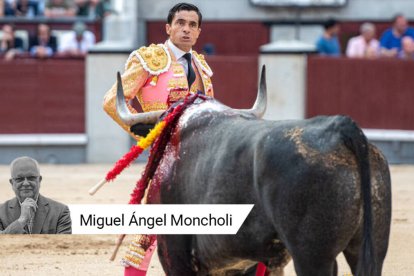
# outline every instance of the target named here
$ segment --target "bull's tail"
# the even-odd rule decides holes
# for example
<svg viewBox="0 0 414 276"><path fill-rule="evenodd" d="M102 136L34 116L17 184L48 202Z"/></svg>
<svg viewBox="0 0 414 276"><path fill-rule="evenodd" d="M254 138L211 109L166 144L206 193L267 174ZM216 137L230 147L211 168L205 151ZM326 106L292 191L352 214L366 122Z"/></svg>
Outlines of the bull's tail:
<svg viewBox="0 0 414 276"><path fill-rule="evenodd" d="M364 276L377 275L377 263L374 245L373 242L373 218L371 200L372 197L371 192L371 178L369 156L369 147L367 139L360 128L356 124L353 120L348 117L344 117L346 121L345 127L342 132L342 136L347 147L355 154L359 170L360 179L363 202L363 240L359 256L356 276Z"/></svg>

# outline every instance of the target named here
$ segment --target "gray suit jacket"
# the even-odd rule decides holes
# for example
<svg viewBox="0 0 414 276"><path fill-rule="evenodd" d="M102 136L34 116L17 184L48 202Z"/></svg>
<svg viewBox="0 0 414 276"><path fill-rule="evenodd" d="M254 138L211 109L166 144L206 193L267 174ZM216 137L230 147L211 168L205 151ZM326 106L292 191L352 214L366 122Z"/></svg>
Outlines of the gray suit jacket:
<svg viewBox="0 0 414 276"><path fill-rule="evenodd" d="M32 234L71 234L71 221L69 209L66 205L40 195L37 202L38 207L34 219ZM0 205L0 234L28 234L25 228L18 220L21 212L20 205L17 198L13 198Z"/></svg>

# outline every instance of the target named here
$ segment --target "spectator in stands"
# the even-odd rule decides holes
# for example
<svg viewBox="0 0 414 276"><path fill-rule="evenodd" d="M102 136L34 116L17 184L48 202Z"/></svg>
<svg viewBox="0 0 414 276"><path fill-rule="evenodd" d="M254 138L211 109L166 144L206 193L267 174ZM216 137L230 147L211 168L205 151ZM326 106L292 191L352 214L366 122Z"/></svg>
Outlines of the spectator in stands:
<svg viewBox="0 0 414 276"><path fill-rule="evenodd" d="M339 30L339 26L338 22L334 19L328 19L324 24L324 32L317 42L316 45L318 53L323 54L321 55L338 56L342 53L341 52L338 37Z"/></svg>
<svg viewBox="0 0 414 276"><path fill-rule="evenodd" d="M356 37L351 38L348 43L347 47L346 52L347 57L362 58L373 58L378 56L380 52L380 48L379 41L375 37L376 32L375 27L372 23L365 22L360 27L360 35Z"/></svg>
<svg viewBox="0 0 414 276"><path fill-rule="evenodd" d="M85 56L87 52L95 43L95 35L91 32L86 29L86 25L82 22L76 22L73 26L72 31L64 36L63 36L59 46L59 53L63 55L76 57L77 56Z"/></svg>
<svg viewBox="0 0 414 276"><path fill-rule="evenodd" d="M16 0L0 0L1 3L2 1L3 9L3 15L6 16L13 16L15 15L16 5Z"/></svg>
<svg viewBox="0 0 414 276"><path fill-rule="evenodd" d="M215 45L212 43L207 43L203 45L202 50L203 54L206 55L214 55L216 54Z"/></svg>
<svg viewBox="0 0 414 276"><path fill-rule="evenodd" d="M398 13L393 20L393 26L385 31L382 35L380 39L381 49L381 55L389 57L396 57L401 50L401 41L404 36L408 36L414 38L414 28L408 26L408 22L404 15Z"/></svg>
<svg viewBox="0 0 414 276"><path fill-rule="evenodd" d="M49 0L46 2L44 14L47 17L70 17L75 16L76 10L73 1L65 0Z"/></svg>
<svg viewBox="0 0 414 276"><path fill-rule="evenodd" d="M414 58L414 40L412 37L406 36L404 37L403 37L401 42L402 46L402 48L398 55L399 58L405 59L409 59L413 60Z"/></svg>
<svg viewBox="0 0 414 276"><path fill-rule="evenodd" d="M46 0L29 0L32 2L36 3L37 7L37 16L42 16L44 15L44 11L46 2Z"/></svg>
<svg viewBox="0 0 414 276"><path fill-rule="evenodd" d="M33 17L38 15L38 2L29 0L17 0L16 4L15 15L15 16L26 17Z"/></svg>
<svg viewBox="0 0 414 276"><path fill-rule="evenodd" d="M56 37L51 35L51 31L49 26L45 24L39 24L37 28L37 32L35 36L31 38L29 47L30 55L34 57L42 58L46 58L52 56L57 50L57 41Z"/></svg>
<svg viewBox="0 0 414 276"><path fill-rule="evenodd" d="M111 5L109 0L75 0L77 11L76 16L83 17L88 17L93 19L98 18L103 18L108 15L112 12Z"/></svg>
<svg viewBox="0 0 414 276"><path fill-rule="evenodd" d="M15 32L14 27L10 24L7 24L3 25L2 30L3 34L0 41L0 54L4 54L4 58L7 60L11 60L12 59L18 54L24 51L24 47L22 38L15 37Z"/></svg>

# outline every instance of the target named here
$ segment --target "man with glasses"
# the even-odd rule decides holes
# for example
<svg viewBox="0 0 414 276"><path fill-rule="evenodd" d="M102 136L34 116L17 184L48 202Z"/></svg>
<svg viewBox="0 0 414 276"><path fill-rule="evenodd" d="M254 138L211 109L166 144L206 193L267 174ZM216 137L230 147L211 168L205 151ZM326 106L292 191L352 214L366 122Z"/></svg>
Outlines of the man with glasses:
<svg viewBox="0 0 414 276"><path fill-rule="evenodd" d="M65 205L40 195L39 191L42 178L39 171L39 166L36 160L28 157L20 157L11 162L11 176L10 183L15 193L16 197L0 205L0 234L71 234L71 221L69 208Z"/></svg>

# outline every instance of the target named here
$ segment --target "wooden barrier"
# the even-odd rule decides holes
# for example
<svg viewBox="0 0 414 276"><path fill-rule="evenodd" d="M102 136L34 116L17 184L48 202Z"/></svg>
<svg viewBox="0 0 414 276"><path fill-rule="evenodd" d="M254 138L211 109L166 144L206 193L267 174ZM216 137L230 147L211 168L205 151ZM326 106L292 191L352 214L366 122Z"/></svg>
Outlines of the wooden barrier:
<svg viewBox="0 0 414 276"><path fill-rule="evenodd" d="M203 21L202 26L202 32L194 48L197 52L202 53L202 48L207 45L213 45L216 55L242 56L247 55L258 55L260 46L269 43L270 37L269 26L259 21L231 21L227 22L217 21ZM147 23L147 39L148 43L162 43L168 39L168 38L165 32L165 21L151 21Z"/></svg>
<svg viewBox="0 0 414 276"><path fill-rule="evenodd" d="M322 115L345 114L350 116L365 128L390 129L414 130L414 110L413 106L414 100L414 61L391 59L379 59L375 60L319 57L311 55L308 59L307 72L307 98L306 113L307 117Z"/></svg>
<svg viewBox="0 0 414 276"><path fill-rule="evenodd" d="M0 59L0 80L2 88L0 104L0 134L59 133L85 133L85 68L83 59L74 59L54 58L46 60L42 60L27 58L21 58L8 62ZM225 104L235 108L250 108L253 104L256 96L257 86L257 56L212 56L207 58L214 72L213 80L216 97Z"/></svg>
<svg viewBox="0 0 414 276"><path fill-rule="evenodd" d="M342 114L349 115L365 128L414 130L414 110L412 106L414 99L414 79L411 74L414 70L414 61L404 61L391 59L365 60L311 56L308 60L307 71L307 83L306 116ZM37 133L85 133L85 68L83 59L55 59L41 60L24 58L8 62L0 60L1 99L0 104L0 134ZM250 108L254 101L257 89L257 70L258 62L256 56L209 56L208 61L214 72L213 80L216 98L225 104L235 108Z"/></svg>
<svg viewBox="0 0 414 276"><path fill-rule="evenodd" d="M251 108L253 105L256 98L258 86L258 58L255 54L254 56L208 56L207 60L214 73L212 79L216 98L223 103L233 108Z"/></svg>
<svg viewBox="0 0 414 276"><path fill-rule="evenodd" d="M85 133L85 59L52 59L42 60L27 58L23 58L8 62L0 59L0 81L1 85L0 114L0 134L73 133Z"/></svg>

